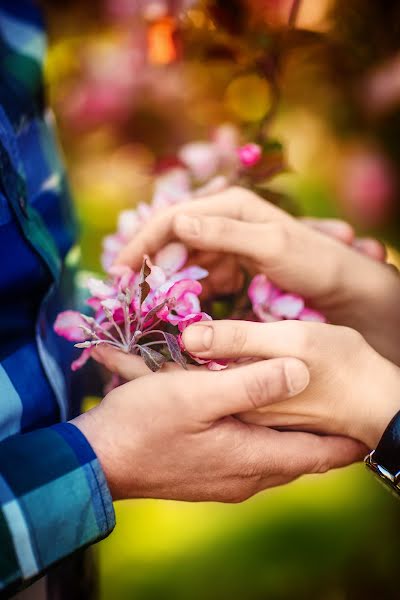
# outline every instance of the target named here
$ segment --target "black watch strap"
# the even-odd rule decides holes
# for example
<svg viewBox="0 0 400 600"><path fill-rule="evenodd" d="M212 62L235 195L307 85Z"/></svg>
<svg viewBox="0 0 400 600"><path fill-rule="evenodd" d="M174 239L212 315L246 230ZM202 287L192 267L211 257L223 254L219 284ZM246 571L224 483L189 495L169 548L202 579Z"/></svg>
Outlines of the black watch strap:
<svg viewBox="0 0 400 600"><path fill-rule="evenodd" d="M380 441L376 449L373 454L373 460L385 469L394 475L400 472L400 410L392 419L384 432Z"/></svg>

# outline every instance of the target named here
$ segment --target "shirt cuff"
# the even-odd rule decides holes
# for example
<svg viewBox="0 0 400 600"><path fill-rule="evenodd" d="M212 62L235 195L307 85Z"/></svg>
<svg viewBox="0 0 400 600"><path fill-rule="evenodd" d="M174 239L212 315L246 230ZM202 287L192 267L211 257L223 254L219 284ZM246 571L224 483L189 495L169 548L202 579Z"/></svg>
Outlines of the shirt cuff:
<svg viewBox="0 0 400 600"><path fill-rule="evenodd" d="M0 559L0 589L24 582L42 573L51 565L79 549L103 539L111 532L115 525L115 517L111 497L103 471L92 448L80 430L70 423L63 423L51 427L24 434L15 435L0 443L0 545L2 552Z"/></svg>

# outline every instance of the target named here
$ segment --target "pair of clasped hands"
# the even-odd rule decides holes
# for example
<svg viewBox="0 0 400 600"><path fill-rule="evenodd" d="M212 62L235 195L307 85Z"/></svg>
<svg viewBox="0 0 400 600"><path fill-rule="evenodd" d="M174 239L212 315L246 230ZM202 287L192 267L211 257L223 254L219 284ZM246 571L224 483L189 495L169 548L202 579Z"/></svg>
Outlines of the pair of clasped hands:
<svg viewBox="0 0 400 600"><path fill-rule="evenodd" d="M128 382L108 394L100 405L72 421L86 436L99 457L114 499L146 497L198 501L239 502L268 487L284 484L304 474L325 472L361 459L377 443L390 420L400 408L400 276L385 260L384 248L374 239L357 239L351 227L342 221L298 220L246 190L233 187L215 195L171 207L155 216L120 254L117 262L139 269L144 254L153 255L168 242L179 239L191 249L194 261L210 270L205 293L230 293L241 287L243 266L252 274L265 273L278 287L303 296L333 324L293 321L267 323L220 321L193 324L184 331L184 344L190 352L202 358L258 358L217 373L198 367L186 371L170 363L153 375L139 358L106 348L96 350L94 356L110 370L123 376Z"/></svg>

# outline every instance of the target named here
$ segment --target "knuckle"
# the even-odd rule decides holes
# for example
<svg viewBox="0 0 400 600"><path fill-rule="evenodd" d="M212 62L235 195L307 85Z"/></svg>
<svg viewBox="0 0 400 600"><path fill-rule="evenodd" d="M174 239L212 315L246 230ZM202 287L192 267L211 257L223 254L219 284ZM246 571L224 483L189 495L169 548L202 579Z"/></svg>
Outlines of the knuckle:
<svg viewBox="0 0 400 600"><path fill-rule="evenodd" d="M244 350L246 345L247 339L245 328L241 326L237 323L232 328L231 334L231 338L229 342L229 346L234 348L239 357Z"/></svg>
<svg viewBox="0 0 400 600"><path fill-rule="evenodd" d="M311 473L315 473L322 474L327 472L330 470L330 466L329 462L326 457L316 457L314 461L311 471Z"/></svg>
<svg viewBox="0 0 400 600"><path fill-rule="evenodd" d="M309 474L316 473L321 474L325 473L330 470L331 467L328 454L325 450L325 446L322 438L320 439L317 438L315 441L315 445L314 450L312 453L312 462L309 469Z"/></svg>
<svg viewBox="0 0 400 600"><path fill-rule="evenodd" d="M227 189L224 193L225 202L229 204L231 209L233 208L236 214L236 218L242 219L245 210L246 204L258 197L252 192L242 187L235 185Z"/></svg>
<svg viewBox="0 0 400 600"><path fill-rule="evenodd" d="M270 259L278 256L282 256L288 249L290 241L290 234L286 221L275 221L267 224L266 238L268 242L265 246L265 252Z"/></svg>
<svg viewBox="0 0 400 600"><path fill-rule="evenodd" d="M269 392L269 386L268 381L263 379L260 375L256 374L251 376L247 375L243 378L243 384L246 398L252 409L256 409L260 408L264 404Z"/></svg>

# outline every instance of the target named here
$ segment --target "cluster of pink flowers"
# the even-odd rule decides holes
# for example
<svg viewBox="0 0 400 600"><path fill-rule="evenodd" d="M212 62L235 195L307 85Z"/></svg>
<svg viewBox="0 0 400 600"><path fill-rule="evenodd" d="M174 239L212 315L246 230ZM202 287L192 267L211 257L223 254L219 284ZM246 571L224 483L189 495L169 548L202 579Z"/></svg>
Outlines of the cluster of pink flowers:
<svg viewBox="0 0 400 600"><path fill-rule="evenodd" d="M152 262L146 256L141 272L137 274L127 267L112 266L118 253L158 211L178 203L219 191L231 183L237 182L241 173L254 167L262 158L262 149L254 143L240 145L238 132L234 126L227 124L218 128L210 141L198 141L187 144L179 150L175 166L168 169L155 180L153 200L150 204L141 203L134 209L120 213L117 232L104 238L102 262L108 277L107 282L92 278L86 283L90 294L87 304L94 312L90 317L74 311L67 311L58 315L54 330L83 349L81 356L71 365L74 370L83 366L96 346L105 344L126 352L140 355L151 370L156 371L167 361L174 361L186 368L187 362L202 364L213 370L219 370L228 366L225 360L204 361L190 354L185 350L182 339L183 330L193 323L213 319L201 307L200 297L202 290L201 282L209 273L197 265L187 266L188 250L183 244L174 242L161 249ZM326 321L322 314L305 306L304 299L297 295L284 292L262 275L256 275L251 281L248 292L253 318L265 322L287 319ZM114 379L111 385L118 385L119 381ZM248 314L249 305L242 314Z"/></svg>
<svg viewBox="0 0 400 600"><path fill-rule="evenodd" d="M95 316L88 316L75 311L69 310L59 314L54 325L55 332L67 339L76 342L76 347L84 349L81 355L72 365L73 370L81 368L90 357L93 348L105 344L127 353L140 354L150 369L155 372L168 360L172 360L185 367L189 357L196 363L196 357L185 356L185 350L180 335L189 324L199 321L212 319L209 315L201 311L199 296L202 290L200 280L208 275L207 271L197 266L183 267L187 260L187 252L183 244L171 243L156 256L154 265L147 257L139 274L126 267L111 267L110 272L110 280L106 282L93 278L88 279L87 286L91 295L87 302ZM202 364L206 363L210 369L223 368L223 363L198 360Z"/></svg>
<svg viewBox="0 0 400 600"><path fill-rule="evenodd" d="M217 128L209 141L197 141L186 144L180 148L177 154L177 165L167 170L155 179L154 192L151 203L140 203L135 209L122 211L119 217L116 232L104 238L103 245L102 265L107 272L121 249L136 235L143 225L159 211L170 206L206 195L218 192L237 181L242 170L248 170L259 162L262 154L261 147L256 144L240 144L239 133L236 127L228 123Z"/></svg>
<svg viewBox="0 0 400 600"><path fill-rule="evenodd" d="M306 307L304 299L298 295L284 292L270 281L263 273L255 276L252 280L249 287L248 292L254 314L260 322L270 322L288 319L306 321L326 322L326 318L318 311Z"/></svg>

